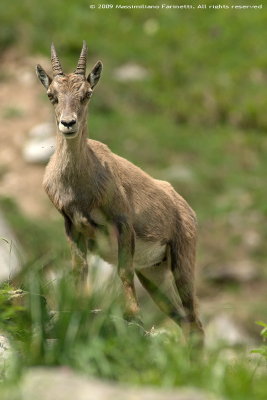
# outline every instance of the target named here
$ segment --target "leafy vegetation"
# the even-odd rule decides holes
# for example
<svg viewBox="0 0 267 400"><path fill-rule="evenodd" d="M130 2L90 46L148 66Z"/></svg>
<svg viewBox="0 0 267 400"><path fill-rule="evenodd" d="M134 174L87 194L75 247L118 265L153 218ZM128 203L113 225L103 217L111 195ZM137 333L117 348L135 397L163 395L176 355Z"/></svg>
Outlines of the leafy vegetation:
<svg viewBox="0 0 267 400"><path fill-rule="evenodd" d="M170 387L182 385L196 386L231 399L265 399L267 387L265 374L255 371L259 366L251 360L239 350L231 350L231 357L227 356L228 348L221 348L214 351L207 351L205 357L195 355L195 361L191 362L188 348L181 344L181 338L174 329L146 332L141 326L123 320L119 297L115 295L112 287L107 286L88 297L78 296L71 286L69 276L65 274L55 282L49 281L41 271L29 271L24 275L22 305L18 306L10 296L10 287L2 288L0 298L0 320L6 324L4 330L8 332L10 341L16 351L13 368L18 377L27 367L39 365L53 366L58 365L67 365L85 374L115 381L140 385L152 385ZM44 302L45 297L50 301Z"/></svg>
<svg viewBox="0 0 267 400"><path fill-rule="evenodd" d="M258 322L258 326L259 324L262 328L263 327L261 331L261 335L263 339L264 343L264 345L260 348L256 350L253 351L256 353L258 353L262 355L267 361L267 347L266 343L267 337L267 324L263 322Z"/></svg>

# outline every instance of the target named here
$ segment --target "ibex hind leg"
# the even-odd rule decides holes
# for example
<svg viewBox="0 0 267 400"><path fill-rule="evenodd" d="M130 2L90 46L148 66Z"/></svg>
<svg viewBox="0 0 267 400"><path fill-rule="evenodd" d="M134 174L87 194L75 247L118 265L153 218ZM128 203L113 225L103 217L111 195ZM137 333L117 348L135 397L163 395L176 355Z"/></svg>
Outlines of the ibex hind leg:
<svg viewBox="0 0 267 400"><path fill-rule="evenodd" d="M168 268L166 260L160 264L155 266L147 267L140 269L136 269L135 272L140 282L152 299L162 312L180 326L185 317L185 314L182 305L179 307L175 299L171 300L169 294L174 291L173 283L168 275L167 277L165 273L168 273ZM164 287L164 283L167 279L168 288Z"/></svg>
<svg viewBox="0 0 267 400"><path fill-rule="evenodd" d="M194 279L195 255L195 243L191 243L189 240L182 243L177 240L170 243L170 263L176 287L182 303L186 316L181 325L185 335L191 340L193 344L196 343L199 347L203 347L204 341L204 332L201 321L198 316L196 294L195 296Z"/></svg>

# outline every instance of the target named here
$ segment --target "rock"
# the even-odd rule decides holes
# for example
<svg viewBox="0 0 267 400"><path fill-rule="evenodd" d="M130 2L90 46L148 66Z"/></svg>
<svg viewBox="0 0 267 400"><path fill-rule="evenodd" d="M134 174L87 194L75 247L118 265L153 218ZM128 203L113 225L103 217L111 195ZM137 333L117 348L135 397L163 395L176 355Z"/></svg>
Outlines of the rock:
<svg viewBox="0 0 267 400"><path fill-rule="evenodd" d="M55 138L51 137L52 138L48 138L41 140L37 139L39 140L34 139L30 140L25 146L23 150L23 154L24 160L30 163L39 163L44 164L48 162L50 158L54 151L55 145Z"/></svg>
<svg viewBox="0 0 267 400"><path fill-rule="evenodd" d="M217 315L214 319L212 319L205 329L205 343L208 348L215 348L219 345L236 346L251 346L254 344L253 340L237 323L232 317L225 313Z"/></svg>
<svg viewBox="0 0 267 400"><path fill-rule="evenodd" d="M12 349L9 341L7 337L4 335L0 333L0 380L6 377L7 377L12 355L13 355Z"/></svg>
<svg viewBox="0 0 267 400"><path fill-rule="evenodd" d="M8 357L8 353L9 353L11 349L10 344L6 336L0 334L0 358L1 362Z"/></svg>
<svg viewBox="0 0 267 400"><path fill-rule="evenodd" d="M258 249L262 244L262 238L260 234L256 230L252 230L245 230L242 236L243 236L242 238L245 246L250 248L252 250Z"/></svg>
<svg viewBox="0 0 267 400"><path fill-rule="evenodd" d="M143 67L137 64L131 63L127 63L115 69L114 74L114 78L119 81L123 82L130 81L144 80L148 75L148 71Z"/></svg>
<svg viewBox="0 0 267 400"><path fill-rule="evenodd" d="M35 126L30 130L28 135L32 138L46 138L54 135L55 130L55 126L54 123L48 122L44 122L46 123L42 123Z"/></svg>
<svg viewBox="0 0 267 400"><path fill-rule="evenodd" d="M203 273L204 277L207 279L217 283L225 283L229 282L244 283L248 282L253 281L259 278L259 271L257 267L249 260L240 260L240 261L227 265L223 265L210 268L206 268Z"/></svg>
<svg viewBox="0 0 267 400"><path fill-rule="evenodd" d="M34 84L36 80L35 75L31 70L23 70L25 71L21 71L20 74L17 74L17 78L19 81L20 82L26 86L32 85Z"/></svg>
<svg viewBox="0 0 267 400"><path fill-rule="evenodd" d="M91 254L88 259L89 265L90 265L89 280L90 281L92 282L94 290L96 291L102 288L115 278L117 278L117 273L116 268L95 254Z"/></svg>
<svg viewBox="0 0 267 400"><path fill-rule="evenodd" d="M29 139L24 146L23 151L23 156L24 160L30 163L39 163L44 164L48 162L50 158L54 151L56 140L54 133L55 129L54 124L50 123L45 123L34 126L29 133Z"/></svg>
<svg viewBox="0 0 267 400"><path fill-rule="evenodd" d="M165 390L157 388L133 388L122 385L105 382L98 380L88 379L79 375L67 368L36 368L28 371L24 376L21 387L21 400L51 400L55 399L60 400L142 400L214 400L218 398L211 394L198 389L190 388L181 388L173 390Z"/></svg>
<svg viewBox="0 0 267 400"><path fill-rule="evenodd" d="M4 216L0 210L0 283L11 278L21 270L23 258L23 253L22 249Z"/></svg>

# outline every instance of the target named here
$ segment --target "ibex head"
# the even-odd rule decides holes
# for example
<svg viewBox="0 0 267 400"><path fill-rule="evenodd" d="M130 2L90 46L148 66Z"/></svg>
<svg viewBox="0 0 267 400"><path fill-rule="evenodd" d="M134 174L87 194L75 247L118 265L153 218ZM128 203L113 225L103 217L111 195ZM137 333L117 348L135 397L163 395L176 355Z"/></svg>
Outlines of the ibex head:
<svg viewBox="0 0 267 400"><path fill-rule="evenodd" d="M51 102L54 106L57 124L59 131L67 138L73 138L78 135L79 129L81 125L86 117L86 111L90 97L100 77L103 65L99 60L86 78L87 45L84 40L78 63L74 73L68 74L64 74L53 43L51 46L51 58L53 77L52 79L39 64L36 67L37 76L47 90L47 94Z"/></svg>

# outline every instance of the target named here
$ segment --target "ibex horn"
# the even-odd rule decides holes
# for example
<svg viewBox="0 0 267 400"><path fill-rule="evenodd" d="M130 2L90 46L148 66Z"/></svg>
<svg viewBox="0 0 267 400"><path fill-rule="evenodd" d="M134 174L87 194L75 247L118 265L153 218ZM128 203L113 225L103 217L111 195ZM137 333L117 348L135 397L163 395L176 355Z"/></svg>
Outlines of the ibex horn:
<svg viewBox="0 0 267 400"><path fill-rule="evenodd" d="M85 75L86 71L87 53L87 45L85 41L83 41L83 45L78 62L77 66L74 72L76 74Z"/></svg>
<svg viewBox="0 0 267 400"><path fill-rule="evenodd" d="M56 50L54 45L52 42L51 47L51 60L52 66L53 76L62 75L63 75L63 71L58 57L56 53Z"/></svg>

